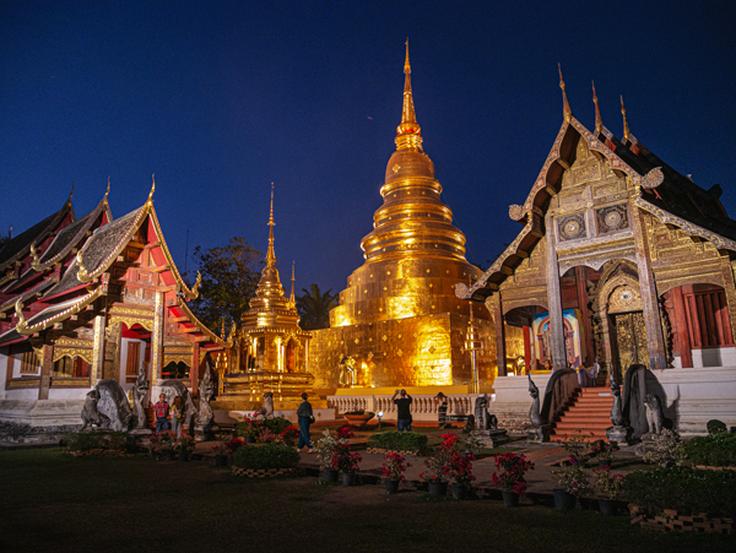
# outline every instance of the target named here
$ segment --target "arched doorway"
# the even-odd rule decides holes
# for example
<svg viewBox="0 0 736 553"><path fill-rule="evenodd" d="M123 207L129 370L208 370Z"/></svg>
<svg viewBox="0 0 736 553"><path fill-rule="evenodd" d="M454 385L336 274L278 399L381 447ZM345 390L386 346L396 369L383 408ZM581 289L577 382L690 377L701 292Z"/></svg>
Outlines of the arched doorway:
<svg viewBox="0 0 736 553"><path fill-rule="evenodd" d="M298 344L296 340L292 337L287 341L285 349L285 358L284 367L286 372L288 373L297 372L297 354Z"/></svg>

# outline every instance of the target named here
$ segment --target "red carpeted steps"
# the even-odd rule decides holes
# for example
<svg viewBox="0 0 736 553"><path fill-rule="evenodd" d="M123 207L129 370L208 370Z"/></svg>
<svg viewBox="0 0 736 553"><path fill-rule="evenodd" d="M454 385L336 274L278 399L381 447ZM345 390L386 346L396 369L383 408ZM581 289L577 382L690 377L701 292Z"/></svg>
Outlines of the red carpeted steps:
<svg viewBox="0 0 736 553"><path fill-rule="evenodd" d="M608 387L594 387L582 388L580 393L575 400L566 410L554 425L549 439L554 442L561 442L570 439L575 439L581 441L591 441L599 439L606 439L606 430L611 427L610 414L613 403L613 397Z"/></svg>

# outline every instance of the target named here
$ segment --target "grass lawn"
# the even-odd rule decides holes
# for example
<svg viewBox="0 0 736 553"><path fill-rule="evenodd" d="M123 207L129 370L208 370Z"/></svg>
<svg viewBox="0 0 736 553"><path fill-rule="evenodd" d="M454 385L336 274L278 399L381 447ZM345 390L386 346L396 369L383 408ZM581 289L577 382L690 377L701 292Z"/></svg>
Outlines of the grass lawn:
<svg viewBox="0 0 736 553"><path fill-rule="evenodd" d="M339 551L370 552L412 551L547 552L647 552L734 551L734 537L655 534L630 526L627 517L605 518L593 512L581 511L563 514L547 508L527 506L506 510L499 501L434 502L413 491L387 497L379 485L350 488L318 486L315 477L268 481L252 481L231 477L227 470L212 468L202 463L156 462L145 457L113 458L71 458L56 449L0 451L0 551L45 551L129 551L266 552Z"/></svg>

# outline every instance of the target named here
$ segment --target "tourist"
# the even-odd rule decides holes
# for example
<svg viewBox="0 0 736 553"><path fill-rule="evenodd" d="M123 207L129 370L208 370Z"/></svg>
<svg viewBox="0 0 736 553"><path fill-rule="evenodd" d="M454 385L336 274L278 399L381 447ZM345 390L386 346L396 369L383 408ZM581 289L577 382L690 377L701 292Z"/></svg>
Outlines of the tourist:
<svg viewBox="0 0 736 553"><path fill-rule="evenodd" d="M183 404L181 396L176 396L174 399L170 409L171 421L172 430L175 435L177 439L181 437L182 427L182 416Z"/></svg>
<svg viewBox="0 0 736 553"><path fill-rule="evenodd" d="M314 421L313 410L311 405L308 401L308 393L302 393L301 395L302 401L297 410L297 414L299 427L299 437L297 447L297 449L301 449L306 445L311 452L313 446L311 441L310 426Z"/></svg>
<svg viewBox="0 0 736 553"><path fill-rule="evenodd" d="M159 433L169 429L169 423L168 419L169 415L169 406L165 394L161 393L159 397L159 401L154 405L154 414L156 418L156 432Z"/></svg>
<svg viewBox="0 0 736 553"><path fill-rule="evenodd" d="M438 426L440 429L444 429L448 428L449 424L448 419L448 398L444 393L440 392L434 398L439 402L438 411Z"/></svg>
<svg viewBox="0 0 736 553"><path fill-rule="evenodd" d="M397 407L397 431L411 431L412 422L411 407L412 399L404 388L400 390L396 390L392 398L393 402ZM397 396L401 396L398 399Z"/></svg>

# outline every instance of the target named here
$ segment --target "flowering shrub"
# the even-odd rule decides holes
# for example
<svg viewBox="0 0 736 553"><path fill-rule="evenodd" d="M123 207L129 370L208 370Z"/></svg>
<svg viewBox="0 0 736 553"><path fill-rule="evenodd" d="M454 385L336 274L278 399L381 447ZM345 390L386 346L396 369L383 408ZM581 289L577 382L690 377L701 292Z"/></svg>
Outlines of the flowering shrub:
<svg viewBox="0 0 736 553"><path fill-rule="evenodd" d="M299 454L293 448L278 442L272 442L272 443L249 445L239 448L235 453L233 459L233 464L238 467L242 468L259 469L284 468L292 468L296 466L299 460Z"/></svg>
<svg viewBox="0 0 736 553"><path fill-rule="evenodd" d="M496 471L492 476L492 483L506 491L511 491L519 495L523 494L527 488L527 484L525 478L525 473L534 468L534 463L529 460L524 454L518 454L510 452L495 456Z"/></svg>
<svg viewBox="0 0 736 553"><path fill-rule="evenodd" d="M227 456L233 451L229 448L229 444L225 443L220 443L212 446L211 449L212 453L217 456Z"/></svg>
<svg viewBox="0 0 736 553"><path fill-rule="evenodd" d="M662 429L661 434L649 434L644 437L641 444L642 458L645 463L654 464L665 468L681 464L683 460L683 451L678 434L668 429Z"/></svg>
<svg viewBox="0 0 736 553"><path fill-rule="evenodd" d="M233 452L246 444L245 438L236 436L231 439L228 443L224 445L232 452Z"/></svg>
<svg viewBox="0 0 736 553"><path fill-rule="evenodd" d="M295 444L299 434L299 428L295 425L291 424L279 433L278 436L286 445L292 446Z"/></svg>
<svg viewBox="0 0 736 553"><path fill-rule="evenodd" d="M150 453L158 456L173 453L175 437L171 431L165 431L160 433L155 433L150 436L148 448Z"/></svg>
<svg viewBox="0 0 736 553"><path fill-rule="evenodd" d="M472 472L472 462L475 458L472 452L466 449L456 434L447 433L439 436L442 440L432 455L425 462L425 469L419 477L428 482L445 482L449 481L460 484L467 484L474 479Z"/></svg>
<svg viewBox="0 0 736 553"><path fill-rule="evenodd" d="M368 440L368 447L397 451L418 453L426 449L428 439L426 434L414 432L407 432L388 431L372 434Z"/></svg>
<svg viewBox="0 0 736 553"><path fill-rule="evenodd" d="M316 441L315 448L321 469L324 470L337 470L333 463L334 454L338 446L338 440L335 434L328 429L324 429L322 433L322 437Z"/></svg>
<svg viewBox="0 0 736 553"><path fill-rule="evenodd" d="M244 417L242 422L238 423L235 430L236 436L245 438L247 442L254 443L269 443L275 441L284 441L282 433L289 435L288 429L294 426L291 422L282 417L275 417L270 419L254 418Z"/></svg>
<svg viewBox="0 0 736 553"><path fill-rule="evenodd" d="M683 444L683 455L690 463L703 465L716 466L736 466L736 434L722 432L706 436L693 438Z"/></svg>
<svg viewBox="0 0 736 553"><path fill-rule="evenodd" d="M610 465L614 451L618 449L617 445L599 439L590 443L584 451L586 458L594 461L601 465Z"/></svg>
<svg viewBox="0 0 736 553"><path fill-rule="evenodd" d="M173 447L176 452L180 453L184 453L188 454L194 451L195 446L195 442L193 438L189 436L184 435L173 443Z"/></svg>
<svg viewBox="0 0 736 553"><path fill-rule="evenodd" d="M410 464L406 460L405 456L395 451L388 451L384 456L384 460L381 469L383 478L390 480L396 480L403 481L405 478L404 473Z"/></svg>
<svg viewBox="0 0 736 553"><path fill-rule="evenodd" d="M558 469L553 470L553 474L556 476L559 486L571 495L579 496L586 492L590 487L587 473L585 470L584 465L579 458L574 455L570 455Z"/></svg>
<svg viewBox="0 0 736 553"><path fill-rule="evenodd" d="M349 447L345 444L338 444L337 450L333 453L333 457L331 461L331 468L346 473L352 473L357 472L362 457L359 453L350 451Z"/></svg>
<svg viewBox="0 0 736 553"><path fill-rule="evenodd" d="M350 426L344 425L337 429L337 434L339 439L346 440L352 438L354 434Z"/></svg>
<svg viewBox="0 0 736 553"><path fill-rule="evenodd" d="M615 473L611 471L609 467L601 467L593 470L593 488L600 497L611 500L617 498L621 493L625 476L621 473Z"/></svg>

